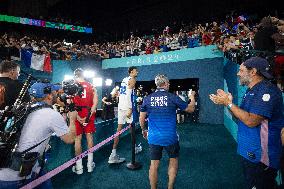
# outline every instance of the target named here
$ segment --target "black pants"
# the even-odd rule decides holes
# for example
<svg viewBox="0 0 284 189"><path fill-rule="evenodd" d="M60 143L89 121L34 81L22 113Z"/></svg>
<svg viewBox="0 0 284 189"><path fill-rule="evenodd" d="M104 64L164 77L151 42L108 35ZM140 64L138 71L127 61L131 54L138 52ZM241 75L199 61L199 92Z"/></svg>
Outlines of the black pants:
<svg viewBox="0 0 284 189"><path fill-rule="evenodd" d="M246 183L246 188L249 189L255 188L256 189L275 189L277 185L275 180L277 175L277 170L273 168L267 166L262 163L253 163L246 159L242 157L242 163L244 175Z"/></svg>

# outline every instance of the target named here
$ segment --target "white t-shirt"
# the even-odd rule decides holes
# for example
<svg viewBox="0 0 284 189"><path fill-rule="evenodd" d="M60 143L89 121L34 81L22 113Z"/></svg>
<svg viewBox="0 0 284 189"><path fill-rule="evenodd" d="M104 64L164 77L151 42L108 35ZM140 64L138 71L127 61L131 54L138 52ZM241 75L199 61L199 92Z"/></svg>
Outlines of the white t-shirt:
<svg viewBox="0 0 284 189"><path fill-rule="evenodd" d="M120 93L119 98L118 109L123 110L127 110L132 108L132 105L131 96L133 92L133 89L130 89L128 85L128 83L131 78L130 76L125 78L122 81L120 88Z"/></svg>
<svg viewBox="0 0 284 189"><path fill-rule="evenodd" d="M61 114L54 110L50 108L43 108L29 114L25 123L23 127L19 142L19 145L16 151L21 152L41 142L42 140L47 139L42 143L38 146L31 150L30 152L38 152L43 155L45 148L49 141L50 136L54 133L59 137L69 132L69 129L64 119ZM0 181L13 181L22 180L25 178L18 176L19 172L8 168L3 168L5 169L0 169ZM33 172L37 172L39 169L38 164L36 164L33 169Z"/></svg>

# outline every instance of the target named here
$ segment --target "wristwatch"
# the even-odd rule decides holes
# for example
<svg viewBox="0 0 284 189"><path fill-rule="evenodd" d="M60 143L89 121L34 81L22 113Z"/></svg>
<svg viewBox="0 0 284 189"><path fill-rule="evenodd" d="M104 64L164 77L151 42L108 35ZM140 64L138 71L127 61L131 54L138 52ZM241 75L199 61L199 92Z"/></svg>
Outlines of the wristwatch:
<svg viewBox="0 0 284 189"><path fill-rule="evenodd" d="M231 103L227 105L227 108L230 110L233 104Z"/></svg>

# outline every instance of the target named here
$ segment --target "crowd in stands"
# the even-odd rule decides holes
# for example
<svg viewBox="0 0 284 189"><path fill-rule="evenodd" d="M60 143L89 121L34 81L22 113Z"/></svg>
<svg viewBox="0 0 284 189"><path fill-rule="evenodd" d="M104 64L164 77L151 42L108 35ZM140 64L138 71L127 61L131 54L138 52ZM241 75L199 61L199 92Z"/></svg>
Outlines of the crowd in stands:
<svg viewBox="0 0 284 189"><path fill-rule="evenodd" d="M274 17L265 17L260 24L252 23L245 16L240 16L232 19L228 19L222 23L218 24L217 22L207 23L203 25L199 24L193 27L184 27L177 33L173 32L168 26L157 35L139 37L132 34L128 39L115 42L110 42L99 44L95 43L91 44L82 44L79 40L75 43L69 43L65 41L52 40L46 40L35 37L5 34L0 37L0 56L4 59L19 59L21 50L29 50L41 54L50 54L51 59L66 60L79 60L89 58L116 58L133 56L137 56L145 54L154 54L186 48L192 48L200 46L214 44L218 45L219 49L225 52L236 49L242 49L251 50L258 46L258 50L283 50L283 34L284 30L282 21ZM254 38L256 37L266 41L261 44L255 44L260 42ZM257 35L262 28L265 28L261 35ZM264 39L266 34L270 39ZM275 27L271 28L274 23ZM275 26L279 24L278 28ZM273 38L269 37L273 35Z"/></svg>
<svg viewBox="0 0 284 189"><path fill-rule="evenodd" d="M246 16L238 16L234 17L227 17L224 21L219 23L215 22L210 23L193 25L187 26L183 25L179 31L175 30L168 26L152 35L144 36L134 36L132 33L128 39L114 42L84 44L79 41L72 43L63 40L63 41L48 39L41 39L36 36L22 36L16 33L10 34L2 34L0 38L0 59L5 59L20 60L23 53L29 51L35 54L45 55L53 60L72 60L95 59L100 59L117 58L153 54L164 52L209 45L217 45L218 49L224 52L225 56L232 59L236 62L241 62L244 60L239 60L237 53L243 53L242 57L249 56L247 52L257 50L263 52L277 52L281 54L274 61L281 67L275 75L283 75L283 64L284 60L283 56L284 48L284 21L274 17L265 17L258 23Z"/></svg>

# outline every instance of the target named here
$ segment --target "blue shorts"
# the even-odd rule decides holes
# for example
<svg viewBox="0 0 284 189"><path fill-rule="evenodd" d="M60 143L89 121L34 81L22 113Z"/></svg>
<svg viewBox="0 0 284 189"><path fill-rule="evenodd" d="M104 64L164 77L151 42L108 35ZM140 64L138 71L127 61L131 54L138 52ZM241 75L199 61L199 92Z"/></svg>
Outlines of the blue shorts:
<svg viewBox="0 0 284 189"><path fill-rule="evenodd" d="M151 160L160 160L162 157L162 153L163 149L165 149L170 159L171 158L177 158L179 155L180 145L179 147L179 142L176 143L172 145L167 146L163 146L157 145L149 144L150 157Z"/></svg>

